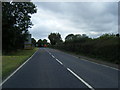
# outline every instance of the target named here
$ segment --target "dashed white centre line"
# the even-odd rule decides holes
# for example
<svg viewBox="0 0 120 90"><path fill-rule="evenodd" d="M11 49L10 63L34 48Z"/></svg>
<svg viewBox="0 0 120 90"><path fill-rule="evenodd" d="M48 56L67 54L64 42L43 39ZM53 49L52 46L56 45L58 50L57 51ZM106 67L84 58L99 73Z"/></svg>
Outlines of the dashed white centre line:
<svg viewBox="0 0 120 90"><path fill-rule="evenodd" d="M82 82L89 88L92 90L96 90L86 82L75 73L70 69L68 68L66 69L69 71Z"/></svg>
<svg viewBox="0 0 120 90"><path fill-rule="evenodd" d="M54 58L56 58L52 55L50 55Z"/></svg>
<svg viewBox="0 0 120 90"><path fill-rule="evenodd" d="M56 59L56 61L62 65L64 64L56 58L55 58L54 54L53 56L50 52L48 52L52 57Z"/></svg>
<svg viewBox="0 0 120 90"><path fill-rule="evenodd" d="M75 73L70 69L68 68L66 69L70 72L83 83L90 89L93 90L95 90L92 86L85 81ZM64 64L59 60L57 58L54 57L56 56L53 56L49 51L48 53L54 58L55 58L55 60L61 64L62 65Z"/></svg>
<svg viewBox="0 0 120 90"><path fill-rule="evenodd" d="M63 64L63 63L57 59L56 59L62 66Z"/></svg>

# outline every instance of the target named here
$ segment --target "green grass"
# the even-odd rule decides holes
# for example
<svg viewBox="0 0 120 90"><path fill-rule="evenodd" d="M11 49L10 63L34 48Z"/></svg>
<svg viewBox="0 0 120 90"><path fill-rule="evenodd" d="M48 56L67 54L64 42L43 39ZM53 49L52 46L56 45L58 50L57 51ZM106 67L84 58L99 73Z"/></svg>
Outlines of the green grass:
<svg viewBox="0 0 120 90"><path fill-rule="evenodd" d="M37 50L39 49L37 48L35 48L31 50L20 50L16 52L8 53L10 54L4 55L2 57L2 78L5 79L9 74L10 76L10 72L11 73L16 69L24 62Z"/></svg>

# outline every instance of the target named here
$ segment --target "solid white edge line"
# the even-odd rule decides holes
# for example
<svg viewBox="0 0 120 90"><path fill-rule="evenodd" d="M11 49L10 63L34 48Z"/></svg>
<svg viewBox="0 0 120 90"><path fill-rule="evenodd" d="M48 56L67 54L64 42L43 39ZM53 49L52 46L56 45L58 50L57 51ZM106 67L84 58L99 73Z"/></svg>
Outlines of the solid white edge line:
<svg viewBox="0 0 120 90"><path fill-rule="evenodd" d="M95 64L102 66L109 68L120 71L119 69L112 67L102 64L101 64L94 62L84 59L81 59L81 60L89 62Z"/></svg>
<svg viewBox="0 0 120 90"><path fill-rule="evenodd" d="M1 83L0 82L0 87L10 78L19 70L32 58L39 49L29 58L21 65L12 73Z"/></svg>
<svg viewBox="0 0 120 90"><path fill-rule="evenodd" d="M75 73L70 69L68 68L66 69L69 71L76 77L81 81L89 88L92 90L96 90L86 82Z"/></svg>
<svg viewBox="0 0 120 90"><path fill-rule="evenodd" d="M120 71L119 69L109 66L102 64L97 63L92 61L87 60L83 58L80 59L80 58L73 55L71 55L71 56L79 59L84 61L88 61L88 62L102 66L113 69L114 70ZM50 55L52 55L51 53Z"/></svg>

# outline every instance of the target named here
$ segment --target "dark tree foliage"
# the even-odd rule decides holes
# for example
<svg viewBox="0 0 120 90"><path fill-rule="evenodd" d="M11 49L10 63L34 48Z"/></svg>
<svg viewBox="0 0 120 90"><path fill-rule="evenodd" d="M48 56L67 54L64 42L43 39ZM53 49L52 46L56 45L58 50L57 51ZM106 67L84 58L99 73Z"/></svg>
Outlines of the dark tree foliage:
<svg viewBox="0 0 120 90"><path fill-rule="evenodd" d="M76 53L82 55L80 54L87 56L88 56L99 59L110 62L118 64L120 63L120 37L119 39L118 35L112 34L104 34L97 38L95 38L93 39L88 37L87 35L83 34L82 35L78 34L74 35L75 34L70 34L66 36L65 41L63 44L60 44L52 46L51 47L59 49L68 51Z"/></svg>
<svg viewBox="0 0 120 90"><path fill-rule="evenodd" d="M42 41L40 38L37 42L38 47L42 47L43 46Z"/></svg>
<svg viewBox="0 0 120 90"><path fill-rule="evenodd" d="M118 38L120 36L119 33L115 35L117 36Z"/></svg>
<svg viewBox="0 0 120 90"><path fill-rule="evenodd" d="M31 40L33 45L36 46L36 41L33 37Z"/></svg>
<svg viewBox="0 0 120 90"><path fill-rule="evenodd" d="M85 34L80 35L82 34L75 34L77 35L71 34L70 34L66 36L65 39L65 43L80 43L85 42L88 38L89 37Z"/></svg>
<svg viewBox="0 0 120 90"><path fill-rule="evenodd" d="M22 49L24 45L24 41L26 40L26 36L28 35L28 28L30 28L32 24L31 20L29 19L31 18L30 14L32 14L36 13L37 9L36 11L36 6L31 2L11 2L13 3L7 2L2 2L2 44L3 44L2 46L3 52L7 52L18 49Z"/></svg>
<svg viewBox="0 0 120 90"><path fill-rule="evenodd" d="M51 33L48 37L48 38L50 41L51 45L55 45L61 43L62 41L61 35L58 33Z"/></svg>
<svg viewBox="0 0 120 90"><path fill-rule="evenodd" d="M45 39L43 39L43 45L47 44L47 40Z"/></svg>
<svg viewBox="0 0 120 90"><path fill-rule="evenodd" d="M38 45L38 47L44 47L44 45L48 45L49 44L46 39L41 40L40 38L37 43Z"/></svg>
<svg viewBox="0 0 120 90"><path fill-rule="evenodd" d="M69 41L73 39L74 35L75 34L70 34L65 37L65 41Z"/></svg>

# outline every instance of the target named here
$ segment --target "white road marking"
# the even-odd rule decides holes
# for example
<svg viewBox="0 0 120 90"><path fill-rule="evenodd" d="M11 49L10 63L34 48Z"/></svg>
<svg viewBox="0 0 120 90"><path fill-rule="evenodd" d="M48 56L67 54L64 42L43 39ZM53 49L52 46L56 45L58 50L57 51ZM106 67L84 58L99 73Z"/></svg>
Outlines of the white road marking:
<svg viewBox="0 0 120 90"><path fill-rule="evenodd" d="M48 50L47 52L51 55L52 55Z"/></svg>
<svg viewBox="0 0 120 90"><path fill-rule="evenodd" d="M33 55L20 66L12 73L1 83L0 82L0 87L9 79L19 70L32 58L38 50L33 54Z"/></svg>
<svg viewBox="0 0 120 90"><path fill-rule="evenodd" d="M58 63L60 63L62 65L64 64L56 58L54 57L56 56L52 55L49 51L47 51L52 57L56 59Z"/></svg>
<svg viewBox="0 0 120 90"><path fill-rule="evenodd" d="M50 55L51 55L51 53L47 51Z"/></svg>
<svg viewBox="0 0 120 90"><path fill-rule="evenodd" d="M51 53L47 50L44 48L45 52L46 50L51 56Z"/></svg>
<svg viewBox="0 0 120 90"><path fill-rule="evenodd" d="M81 81L89 88L92 90L95 90L93 87L86 82L75 73L71 70L68 68L66 69L69 71L76 77Z"/></svg>
<svg viewBox="0 0 120 90"><path fill-rule="evenodd" d="M120 69L109 66L101 64L91 61L81 58L81 60L90 62L91 63L103 66L109 68L120 71ZM70 54L67 55L71 55L70 56L80 59L78 57ZM64 53L66 54L67 53L63 52Z"/></svg>
<svg viewBox="0 0 120 90"><path fill-rule="evenodd" d="M50 55L54 58L56 58L52 55Z"/></svg>
<svg viewBox="0 0 120 90"><path fill-rule="evenodd" d="M63 63L57 59L56 59L62 66L63 64Z"/></svg>
<svg viewBox="0 0 120 90"><path fill-rule="evenodd" d="M112 67L105 65L94 62L84 59L81 59L81 60L89 62L95 64L103 66L109 68L120 71L119 69Z"/></svg>

